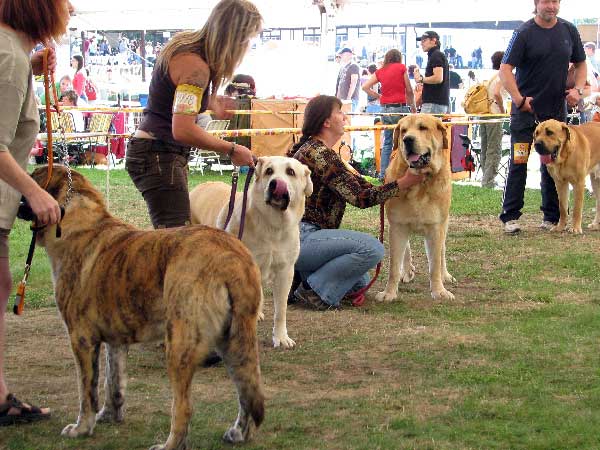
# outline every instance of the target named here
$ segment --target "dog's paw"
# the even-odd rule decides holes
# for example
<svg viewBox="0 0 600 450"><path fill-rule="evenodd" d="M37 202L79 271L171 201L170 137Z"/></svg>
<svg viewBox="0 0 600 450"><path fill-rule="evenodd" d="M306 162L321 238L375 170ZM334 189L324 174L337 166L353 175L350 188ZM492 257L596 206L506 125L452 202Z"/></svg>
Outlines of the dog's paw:
<svg viewBox="0 0 600 450"><path fill-rule="evenodd" d="M441 290L437 291L432 291L432 298L437 301L450 300L454 300L454 294L447 290L443 288Z"/></svg>
<svg viewBox="0 0 600 450"><path fill-rule="evenodd" d="M241 428L237 426L233 426L227 430L223 436L223 440L228 443L235 444L245 442L245 438Z"/></svg>
<svg viewBox="0 0 600 450"><path fill-rule="evenodd" d="M457 280L448 272L446 272L443 277L443 281L447 283L456 283Z"/></svg>
<svg viewBox="0 0 600 450"><path fill-rule="evenodd" d="M113 410L109 408L103 407L101 411L96 414L96 421L99 422L106 423L113 422L118 423L122 422L124 418L122 412L118 413Z"/></svg>
<svg viewBox="0 0 600 450"><path fill-rule="evenodd" d="M581 226L577 227L570 228L568 229L569 233L576 234L583 234L583 232Z"/></svg>
<svg viewBox="0 0 600 450"><path fill-rule="evenodd" d="M275 348L281 347L289 349L289 348L293 348L295 345L295 341L288 336L287 334L277 335L274 334L273 339L273 344Z"/></svg>
<svg viewBox="0 0 600 450"><path fill-rule="evenodd" d="M150 446L149 450L166 450L166 445L155 445L151 447Z"/></svg>
<svg viewBox="0 0 600 450"><path fill-rule="evenodd" d="M391 302L395 300L396 299L396 295L392 295L387 293L387 291L384 291L377 293L375 297L376 301L381 302Z"/></svg>
<svg viewBox="0 0 600 450"><path fill-rule="evenodd" d="M566 224L562 224L558 223L560 224L555 225L552 227L550 229L551 232L562 232L566 230Z"/></svg>
<svg viewBox="0 0 600 450"><path fill-rule="evenodd" d="M258 312L257 317L259 322L264 320L265 318L264 312L262 310Z"/></svg>
<svg viewBox="0 0 600 450"><path fill-rule="evenodd" d="M600 224L598 223L593 222L588 225L588 229L591 230L600 230Z"/></svg>
<svg viewBox="0 0 600 450"><path fill-rule="evenodd" d="M94 429L87 429L77 424L70 424L65 426L61 433L62 436L73 438L86 435L91 436Z"/></svg>

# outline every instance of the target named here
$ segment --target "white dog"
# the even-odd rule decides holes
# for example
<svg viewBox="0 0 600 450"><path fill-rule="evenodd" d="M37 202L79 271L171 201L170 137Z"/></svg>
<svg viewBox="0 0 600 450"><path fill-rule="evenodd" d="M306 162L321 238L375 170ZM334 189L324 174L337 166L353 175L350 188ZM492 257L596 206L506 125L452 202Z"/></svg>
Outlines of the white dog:
<svg viewBox="0 0 600 450"><path fill-rule="evenodd" d="M293 158L272 156L259 158L256 166L254 179L248 191L248 203L245 218L242 242L248 247L261 271L263 283L272 282L274 305L274 318L273 341L274 346L293 347L296 343L288 336L286 323L287 297L293 280L294 266L299 254L299 223L305 211L305 197L311 196L313 188L308 167ZM231 187L221 182L209 182L198 185L190 194L192 223L201 224L223 228L227 215ZM237 192L234 211L226 231L237 235L240 225L242 202L242 193Z"/></svg>

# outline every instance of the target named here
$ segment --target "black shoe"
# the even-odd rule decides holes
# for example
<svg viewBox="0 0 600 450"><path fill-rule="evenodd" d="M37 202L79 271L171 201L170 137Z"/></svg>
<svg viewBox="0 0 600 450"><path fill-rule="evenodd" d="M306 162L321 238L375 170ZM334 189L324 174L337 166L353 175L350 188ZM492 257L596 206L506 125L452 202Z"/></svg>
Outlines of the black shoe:
<svg viewBox="0 0 600 450"><path fill-rule="evenodd" d="M297 301L308 308L320 311L324 311L330 309L337 309L338 307L329 304L323 301L318 294L311 289L306 289L301 283L296 290L294 294Z"/></svg>
<svg viewBox="0 0 600 450"><path fill-rule="evenodd" d="M293 304L297 303L297 299L295 297L294 293L302 281L301 277L298 271L294 271L294 275L293 279L288 296L287 303L289 304Z"/></svg>

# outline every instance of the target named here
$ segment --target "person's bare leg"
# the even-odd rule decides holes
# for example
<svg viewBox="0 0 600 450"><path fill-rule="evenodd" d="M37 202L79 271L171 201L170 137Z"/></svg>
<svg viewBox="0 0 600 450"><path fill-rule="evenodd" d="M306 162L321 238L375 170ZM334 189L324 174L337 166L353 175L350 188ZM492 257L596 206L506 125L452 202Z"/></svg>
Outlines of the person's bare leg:
<svg viewBox="0 0 600 450"><path fill-rule="evenodd" d="M9 261L7 257L0 257L0 405L6 402L9 391L5 381L4 370L4 363L5 325L6 311L8 300L12 287L12 280L9 267ZM40 408L42 414L47 414L50 410L47 408ZM14 412L18 414L18 410Z"/></svg>
<svg viewBox="0 0 600 450"><path fill-rule="evenodd" d="M12 281L7 257L0 257L0 404L4 403L9 392L5 381L3 368L4 364L5 320L7 304L12 285Z"/></svg>

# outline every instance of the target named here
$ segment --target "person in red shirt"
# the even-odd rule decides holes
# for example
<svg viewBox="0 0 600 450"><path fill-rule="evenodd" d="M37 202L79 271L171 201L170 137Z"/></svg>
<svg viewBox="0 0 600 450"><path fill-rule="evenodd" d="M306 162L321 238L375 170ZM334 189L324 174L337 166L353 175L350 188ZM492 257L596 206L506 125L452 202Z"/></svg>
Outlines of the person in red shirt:
<svg viewBox="0 0 600 450"><path fill-rule="evenodd" d="M74 55L71 60L71 66L75 71L72 82L73 84L73 88L77 93L78 96L87 100L85 96L84 89L86 78L84 66L84 61L82 55Z"/></svg>
<svg viewBox="0 0 600 450"><path fill-rule="evenodd" d="M388 125L397 123L403 115L394 115L393 113L399 113L404 114L416 112L413 91L409 80L406 66L402 62L402 56L399 50L395 49L391 49L385 54L383 66L378 70L362 85L362 89L371 97L378 98L382 108L382 120L384 124ZM386 170L388 166L392 150L393 130L389 129L384 131L384 140L381 153L381 166L379 178L383 180ZM381 93L375 92L372 88L377 83L381 83Z"/></svg>

